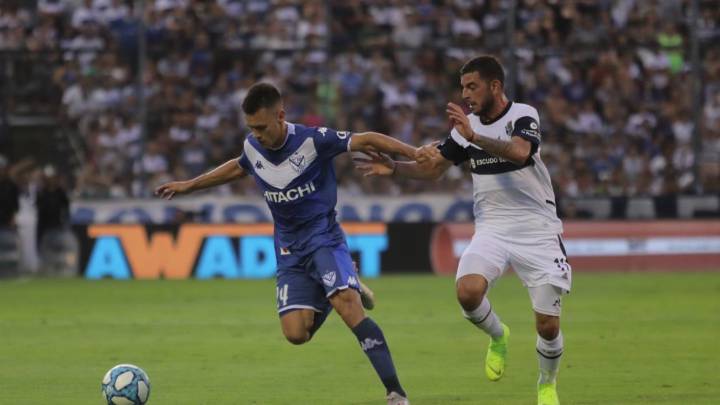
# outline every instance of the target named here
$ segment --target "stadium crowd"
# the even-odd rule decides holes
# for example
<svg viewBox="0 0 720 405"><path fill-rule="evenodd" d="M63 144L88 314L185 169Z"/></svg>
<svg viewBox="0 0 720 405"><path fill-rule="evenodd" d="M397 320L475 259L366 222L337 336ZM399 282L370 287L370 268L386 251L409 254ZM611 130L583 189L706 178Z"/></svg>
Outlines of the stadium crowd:
<svg viewBox="0 0 720 405"><path fill-rule="evenodd" d="M507 64L514 60L517 68L515 100L536 106L540 110L543 139L542 153L560 197L660 195L695 192L694 164L699 161L701 192L720 192L720 6L702 0L696 33L701 41L701 75L703 79L702 148L693 145L693 80L689 54L690 28L688 24L689 0L579 0L568 2L552 0L519 0L512 39L506 35L507 0L340 0L318 1L280 0L146 0L144 10L135 9L136 2L121 0L39 0L32 2L10 0L0 3L0 51L29 51L34 57L28 67L30 93L36 94L31 109L50 112L58 104L61 124L81 134L84 162L75 179L74 194L80 197L110 197L149 196L153 185L172 179L190 177L239 154L246 131L239 108L248 87L256 81L269 81L284 90L289 121L354 131L379 130L416 146L446 137L450 127L444 111L447 100L460 101L458 70L465 60L479 53L495 53ZM350 158L339 160L338 173L344 193L397 195L407 192L470 192L471 180L459 167L437 183L364 179L353 172ZM248 181L214 191L221 193L256 193ZM142 31L147 38L143 72L138 69L138 37ZM142 140L141 107L146 106L147 138ZM52 85L31 87L45 76ZM19 108L11 99L9 109ZM146 26L137 22L141 14Z"/></svg>

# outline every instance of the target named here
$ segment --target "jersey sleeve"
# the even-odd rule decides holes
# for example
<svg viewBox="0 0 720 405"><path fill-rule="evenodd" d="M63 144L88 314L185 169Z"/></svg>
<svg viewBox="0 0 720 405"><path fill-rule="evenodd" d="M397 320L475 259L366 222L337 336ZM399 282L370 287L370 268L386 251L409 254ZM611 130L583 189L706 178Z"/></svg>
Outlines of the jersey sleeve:
<svg viewBox="0 0 720 405"><path fill-rule="evenodd" d="M327 158L332 158L344 152L348 152L352 134L348 131L336 131L336 130L324 127L320 127L316 129L314 136L315 145L319 156Z"/></svg>
<svg viewBox="0 0 720 405"><path fill-rule="evenodd" d="M536 153L541 141L541 137L538 117L537 114L530 114L519 117L515 122L511 136L518 136L530 142L531 144L531 155Z"/></svg>
<svg viewBox="0 0 720 405"><path fill-rule="evenodd" d="M468 142L453 128L450 135L440 144L437 146L442 156L446 159L453 162L456 166L470 159L467 150Z"/></svg>
<svg viewBox="0 0 720 405"><path fill-rule="evenodd" d="M237 164L244 170L249 174L253 173L252 169L252 165L251 165L247 156L243 151L241 155L237 160Z"/></svg>

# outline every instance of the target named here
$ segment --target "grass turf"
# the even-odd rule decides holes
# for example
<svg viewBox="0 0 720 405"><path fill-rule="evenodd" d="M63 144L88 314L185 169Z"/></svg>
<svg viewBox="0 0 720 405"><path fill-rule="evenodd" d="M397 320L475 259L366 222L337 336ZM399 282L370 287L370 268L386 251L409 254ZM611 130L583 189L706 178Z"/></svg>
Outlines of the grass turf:
<svg viewBox="0 0 720 405"><path fill-rule="evenodd" d="M146 369L153 383L149 405L294 404L383 404L384 391L352 334L333 313L311 343L296 348L283 339L275 311L275 290L273 281L229 281L139 282L67 280L0 280L0 404L101 404L100 381L106 370L118 363L134 363ZM720 396L720 273L575 274L573 293L564 301L563 328L566 345L559 381L560 400L565 404L715 404ZM378 307L370 314L385 331L402 381L414 404L531 404L535 402L536 361L533 319L527 294L515 277L505 277L489 295L500 316L513 329L506 376L496 384L484 378L483 361L487 338L462 318L454 298L453 279L430 276L391 276L367 282L376 292Z"/></svg>

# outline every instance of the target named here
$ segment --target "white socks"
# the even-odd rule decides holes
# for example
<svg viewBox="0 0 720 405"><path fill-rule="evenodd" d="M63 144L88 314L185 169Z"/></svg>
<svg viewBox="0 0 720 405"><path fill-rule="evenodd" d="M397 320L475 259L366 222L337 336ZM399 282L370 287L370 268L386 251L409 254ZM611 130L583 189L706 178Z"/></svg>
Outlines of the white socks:
<svg viewBox="0 0 720 405"><path fill-rule="evenodd" d="M564 345L562 331L558 335L554 340L547 340L538 335L536 346L540 371L539 384L555 383L560 363L560 359L563 353ZM467 311L463 310L464 317L493 338L498 338L503 336L503 332L502 325L499 318L492 309L488 298L484 298L479 307L471 311Z"/></svg>
<svg viewBox="0 0 720 405"><path fill-rule="evenodd" d="M538 335L537 338L537 349L540 373L538 384L554 383L556 379L559 367L561 356L563 352L563 337L561 331L556 338L552 340L547 340Z"/></svg>
<svg viewBox="0 0 720 405"><path fill-rule="evenodd" d="M493 338L503 337L503 330L498 316L493 311L489 301L485 296L483 299L479 307L471 311L465 311L463 308L463 313L464 317Z"/></svg>

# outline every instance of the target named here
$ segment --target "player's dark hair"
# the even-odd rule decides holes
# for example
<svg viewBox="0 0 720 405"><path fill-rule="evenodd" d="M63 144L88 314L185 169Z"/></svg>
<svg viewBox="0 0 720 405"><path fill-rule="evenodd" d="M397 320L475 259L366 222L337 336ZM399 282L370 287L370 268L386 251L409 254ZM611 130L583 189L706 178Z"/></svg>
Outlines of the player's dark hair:
<svg viewBox="0 0 720 405"><path fill-rule="evenodd" d="M463 75L468 73L477 72L481 78L489 82L495 80L497 80L504 86L505 73L501 64L495 57L488 55L482 55L474 58L465 63L460 70L460 74Z"/></svg>
<svg viewBox="0 0 720 405"><path fill-rule="evenodd" d="M273 107L281 101L281 93L274 85L267 83L257 83L251 86L242 104L242 109L244 113L250 115L254 114L261 109L266 108Z"/></svg>

